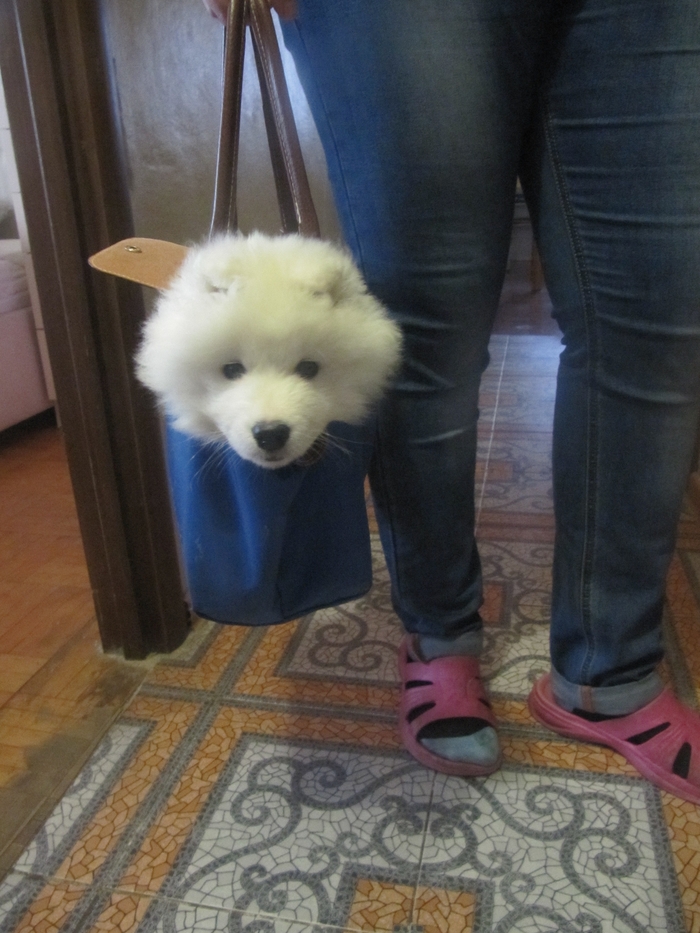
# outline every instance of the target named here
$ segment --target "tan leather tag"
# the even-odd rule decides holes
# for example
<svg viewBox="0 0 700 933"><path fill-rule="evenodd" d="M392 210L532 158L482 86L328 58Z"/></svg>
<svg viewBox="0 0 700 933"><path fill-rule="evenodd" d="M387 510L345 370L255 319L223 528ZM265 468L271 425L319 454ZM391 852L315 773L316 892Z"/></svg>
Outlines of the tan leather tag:
<svg viewBox="0 0 700 933"><path fill-rule="evenodd" d="M154 239L134 237L120 241L91 256L88 261L93 268L106 273L161 290L168 287L182 264L188 252L188 248L171 242Z"/></svg>

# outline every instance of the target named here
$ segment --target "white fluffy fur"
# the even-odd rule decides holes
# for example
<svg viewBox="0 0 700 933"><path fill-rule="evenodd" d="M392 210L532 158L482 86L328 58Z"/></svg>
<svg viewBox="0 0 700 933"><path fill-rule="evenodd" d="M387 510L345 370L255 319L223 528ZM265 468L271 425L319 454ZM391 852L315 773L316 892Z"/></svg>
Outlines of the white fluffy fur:
<svg viewBox="0 0 700 933"><path fill-rule="evenodd" d="M161 295L154 313L146 323L137 358L137 377L154 392L180 431L206 439L228 442L240 456L265 467L281 467L301 457L333 420L358 424L381 393L399 363L401 334L380 303L369 294L357 269L347 254L326 242L294 236L269 237L262 234L247 236L226 236L191 250L174 283ZM266 452L258 446L251 430L258 424L288 424L291 434L282 451ZM318 375L308 380L294 371L302 359L319 363ZM233 380L225 378L222 367L231 362L242 363L246 373Z"/></svg>

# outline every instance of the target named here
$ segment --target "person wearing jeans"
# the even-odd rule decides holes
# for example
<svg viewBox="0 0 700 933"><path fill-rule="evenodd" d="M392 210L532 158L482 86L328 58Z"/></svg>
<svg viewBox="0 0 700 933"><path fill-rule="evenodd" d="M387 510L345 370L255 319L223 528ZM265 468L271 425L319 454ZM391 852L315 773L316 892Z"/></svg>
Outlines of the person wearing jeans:
<svg viewBox="0 0 700 933"><path fill-rule="evenodd" d="M381 408L370 480L397 613L407 633L400 650L402 738L414 757L437 770L463 775L488 774L501 764L496 724L479 676L482 580L474 532L474 491L479 385L506 268L517 177L525 193L557 321L563 334L554 419L553 464L556 527L551 628L551 672L534 685L529 704L536 718L562 734L612 745L661 788L700 803L700 715L681 705L660 680L662 603L700 415L700 6L693 0L300 0L274 0L320 135L344 236L371 289L401 324L405 341L404 367ZM221 17L227 0L204 0Z"/></svg>

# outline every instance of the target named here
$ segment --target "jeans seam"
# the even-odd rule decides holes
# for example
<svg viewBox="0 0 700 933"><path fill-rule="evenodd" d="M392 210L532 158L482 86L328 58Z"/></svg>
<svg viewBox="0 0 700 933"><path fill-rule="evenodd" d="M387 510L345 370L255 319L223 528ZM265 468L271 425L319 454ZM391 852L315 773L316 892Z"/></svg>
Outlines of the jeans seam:
<svg viewBox="0 0 700 933"><path fill-rule="evenodd" d="M559 154L554 134L551 113L547 102L542 100L542 109L546 145L551 161L556 188L565 219L583 303L588 359L587 412L588 416L586 458L585 495L585 520L582 556L580 593L582 624L588 646L581 668L581 679L585 684L595 655L595 641L591 618L591 573L594 561L598 472L598 412L595 403L595 396L590 383L590 377L597 369L598 351L594 328L593 297L589 279L584 262L584 253L566 180L562 161Z"/></svg>
<svg viewBox="0 0 700 933"><path fill-rule="evenodd" d="M313 69L308 68L307 72L316 89L316 94L322 108L329 135L332 143L339 174L345 194L348 216L352 225L352 232L355 243L355 257L364 275L366 271L366 265L363 258L360 238L358 234L346 177L332 123L329 117L324 97L314 75ZM295 20L293 24L308 63L311 59L298 20Z"/></svg>

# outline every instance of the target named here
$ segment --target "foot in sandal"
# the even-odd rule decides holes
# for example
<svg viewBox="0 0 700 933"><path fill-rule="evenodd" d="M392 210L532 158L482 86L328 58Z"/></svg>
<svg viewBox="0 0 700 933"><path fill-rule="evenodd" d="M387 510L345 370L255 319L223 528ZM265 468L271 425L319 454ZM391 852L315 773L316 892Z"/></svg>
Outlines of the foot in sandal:
<svg viewBox="0 0 700 933"><path fill-rule="evenodd" d="M496 722L481 679L478 657L461 655L432 657L429 661L422 652L419 637L408 634L401 643L399 654L399 669L402 682L400 709L400 733L404 746L419 762L438 772L461 776L478 776L490 774L500 767L501 754L496 731Z"/></svg>
<svg viewBox="0 0 700 933"><path fill-rule="evenodd" d="M558 704L552 695L550 675L545 675L534 684L528 702L533 716L541 723L561 735L580 740L608 746L621 754L646 778L660 788L695 804L700 804L700 714L683 705L667 687L650 702L633 712L623 715L606 717L579 711L568 711Z"/></svg>

